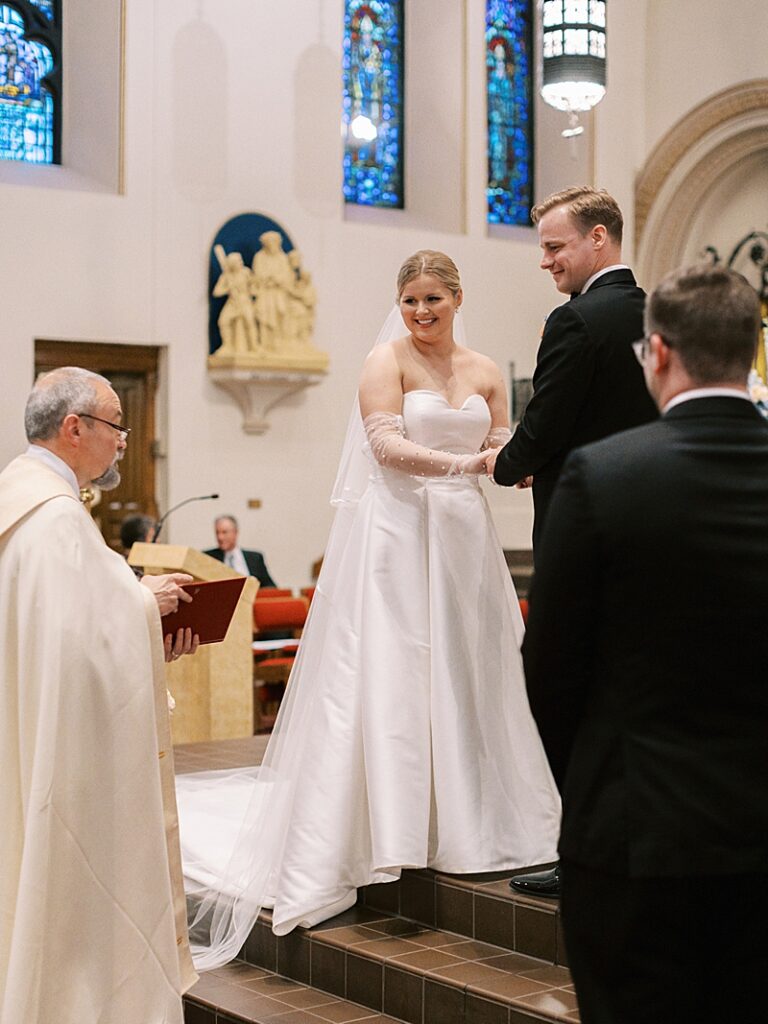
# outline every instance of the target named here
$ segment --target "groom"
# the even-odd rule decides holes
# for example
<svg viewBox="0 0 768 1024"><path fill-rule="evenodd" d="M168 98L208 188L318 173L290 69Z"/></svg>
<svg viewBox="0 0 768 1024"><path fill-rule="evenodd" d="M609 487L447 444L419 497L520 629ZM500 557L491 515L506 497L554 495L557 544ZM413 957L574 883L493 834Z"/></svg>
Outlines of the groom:
<svg viewBox="0 0 768 1024"><path fill-rule="evenodd" d="M584 186L569 188L549 196L531 210L542 251L541 268L551 273L557 291L570 296L570 301L554 309L545 322L533 380L534 393L512 438L495 459L488 459L488 472L499 485L526 487L533 476L534 523L533 548L536 559L553 492L566 457L574 448L655 419L658 415L632 351L632 342L642 336L645 294L637 285L631 269L622 262L623 217L617 202L606 191ZM512 888L530 895L559 896L559 871L519 875L510 882Z"/></svg>
<svg viewBox="0 0 768 1024"><path fill-rule="evenodd" d="M550 273L558 291L570 296L570 301L554 309L545 322L533 380L533 395L512 438L488 466L497 484L525 486L532 475L535 516L533 534L534 553L540 541L551 497L565 458L573 448L657 418L657 411L644 386L642 374L632 353L631 342L642 336L645 295L621 257L623 218L617 202L605 191L587 187L571 187L548 197L531 210L543 255L539 266Z"/></svg>

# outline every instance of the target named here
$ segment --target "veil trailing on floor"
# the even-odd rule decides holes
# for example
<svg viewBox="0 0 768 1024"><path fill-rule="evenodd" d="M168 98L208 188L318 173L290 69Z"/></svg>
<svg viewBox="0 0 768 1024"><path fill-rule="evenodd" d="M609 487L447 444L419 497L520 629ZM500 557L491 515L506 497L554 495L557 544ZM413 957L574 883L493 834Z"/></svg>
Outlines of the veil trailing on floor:
<svg viewBox="0 0 768 1024"><path fill-rule="evenodd" d="M291 811L301 771L301 760L296 754L302 750L311 731L316 728L315 708L320 695L314 683L314 667L322 663L329 616L336 602L346 596L336 593L340 566L346 550L359 501L366 488L372 466L358 403L354 401L332 497L335 513L320 574L291 677L261 767L243 771L202 773L180 776L178 780L186 889L191 908L190 935L195 968L208 971L235 958L242 947L262 909L272 904L289 828ZM201 795L208 806L208 819L217 812L216 790L225 779L240 792L240 805L228 819L220 822L218 867L195 860L194 851L188 852L184 830L194 831L196 819L184 815L185 794L195 793L198 807ZM379 334L377 345L408 335L398 307L394 305ZM462 333L459 318L454 323L456 335Z"/></svg>

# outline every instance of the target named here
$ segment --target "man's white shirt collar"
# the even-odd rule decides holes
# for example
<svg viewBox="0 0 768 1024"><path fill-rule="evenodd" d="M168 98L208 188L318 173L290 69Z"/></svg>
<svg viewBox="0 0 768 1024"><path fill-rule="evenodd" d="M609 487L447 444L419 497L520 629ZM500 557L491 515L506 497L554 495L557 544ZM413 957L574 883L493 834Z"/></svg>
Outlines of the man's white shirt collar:
<svg viewBox="0 0 768 1024"><path fill-rule="evenodd" d="M80 488L76 477L71 467L58 456L48 449L36 444L30 444L25 454L41 461L63 478L71 487L78 500L80 496Z"/></svg>
<svg viewBox="0 0 768 1024"><path fill-rule="evenodd" d="M580 294L584 294L597 279L608 273L619 270L628 270L632 269L628 265L622 264L617 264L602 269L591 276L586 282L581 290Z"/></svg>
<svg viewBox="0 0 768 1024"><path fill-rule="evenodd" d="M737 388L721 387L705 387L686 390L673 397L662 409L662 414L666 414L669 410L678 405L693 399L713 397L726 397L743 399L747 401L752 401L746 391Z"/></svg>

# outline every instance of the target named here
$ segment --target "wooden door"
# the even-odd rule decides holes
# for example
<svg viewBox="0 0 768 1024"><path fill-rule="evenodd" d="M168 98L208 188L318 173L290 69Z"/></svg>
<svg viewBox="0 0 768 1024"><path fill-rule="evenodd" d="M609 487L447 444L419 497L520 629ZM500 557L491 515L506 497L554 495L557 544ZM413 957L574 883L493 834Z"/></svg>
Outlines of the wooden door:
<svg viewBox="0 0 768 1024"><path fill-rule="evenodd" d="M123 422L131 431L126 452L120 464L121 482L115 490L96 494L91 512L108 544L118 551L122 551L119 536L121 521L130 514L142 513L156 517L158 509L156 497L156 422L155 403L157 387L158 347L39 340L35 342L35 375L62 366L80 366L101 374L109 379L122 404Z"/></svg>

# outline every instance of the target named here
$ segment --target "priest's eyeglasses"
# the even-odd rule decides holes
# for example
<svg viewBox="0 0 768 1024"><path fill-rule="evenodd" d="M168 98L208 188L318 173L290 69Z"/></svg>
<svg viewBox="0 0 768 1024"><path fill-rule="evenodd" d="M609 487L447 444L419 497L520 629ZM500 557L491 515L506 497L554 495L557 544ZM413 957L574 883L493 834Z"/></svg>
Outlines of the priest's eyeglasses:
<svg viewBox="0 0 768 1024"><path fill-rule="evenodd" d="M76 414L82 418L89 418L105 424L116 430L120 434L123 441L127 441L131 428L108 421L92 414L83 413Z"/></svg>

